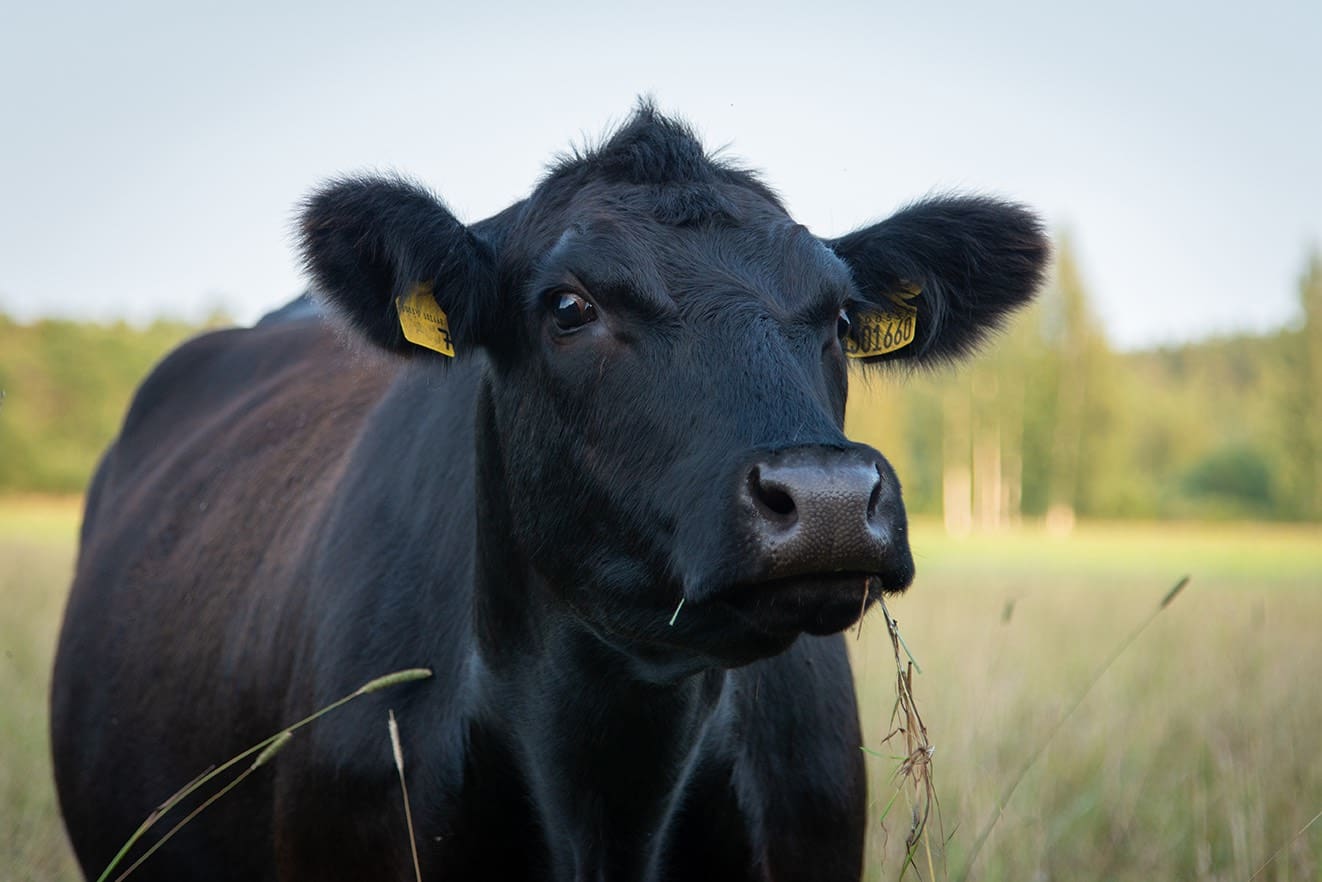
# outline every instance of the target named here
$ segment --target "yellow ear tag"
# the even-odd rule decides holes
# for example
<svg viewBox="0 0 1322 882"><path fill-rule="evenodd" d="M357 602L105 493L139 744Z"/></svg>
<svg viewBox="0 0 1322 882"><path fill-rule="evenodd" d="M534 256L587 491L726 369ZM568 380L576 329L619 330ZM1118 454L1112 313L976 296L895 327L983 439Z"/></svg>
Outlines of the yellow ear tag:
<svg viewBox="0 0 1322 882"><path fill-rule="evenodd" d="M861 311L856 317L856 325L844 342L845 355L854 358L869 358L893 352L910 345L916 337L916 325L917 307L909 302L921 293L921 289L907 284L898 292L884 295L897 307L895 312Z"/></svg>
<svg viewBox="0 0 1322 882"><path fill-rule="evenodd" d="M451 339L447 316L437 303L433 294L431 283L421 282L395 300L402 331L406 339L415 344L438 352L449 357L456 356Z"/></svg>

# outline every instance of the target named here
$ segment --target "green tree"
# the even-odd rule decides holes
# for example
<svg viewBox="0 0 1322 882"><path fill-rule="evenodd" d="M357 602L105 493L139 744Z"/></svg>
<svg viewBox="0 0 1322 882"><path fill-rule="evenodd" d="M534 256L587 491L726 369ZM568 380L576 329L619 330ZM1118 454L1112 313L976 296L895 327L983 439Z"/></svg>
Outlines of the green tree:
<svg viewBox="0 0 1322 882"><path fill-rule="evenodd" d="M1285 340L1284 353L1286 364L1281 433L1284 452L1285 490L1292 515L1308 519L1322 519L1322 255L1315 250L1309 257L1299 284L1299 298L1302 315L1302 326L1297 336L1293 335Z"/></svg>
<svg viewBox="0 0 1322 882"><path fill-rule="evenodd" d="M22 325L0 315L0 483L0 492L36 492L73 493L83 491L99 456L117 432L133 392L154 362L175 344L198 329L178 323L159 322L142 329L122 324L103 325L50 319Z"/></svg>
<svg viewBox="0 0 1322 882"><path fill-rule="evenodd" d="M1044 336L1049 353L1048 370L1054 382L1054 401L1050 406L1046 489L1048 517L1066 525L1072 522L1075 515L1104 513L1107 485L1103 476L1117 459L1112 437L1113 385L1112 354L1093 311L1069 237L1061 235L1057 244L1054 278L1044 293L1045 323Z"/></svg>

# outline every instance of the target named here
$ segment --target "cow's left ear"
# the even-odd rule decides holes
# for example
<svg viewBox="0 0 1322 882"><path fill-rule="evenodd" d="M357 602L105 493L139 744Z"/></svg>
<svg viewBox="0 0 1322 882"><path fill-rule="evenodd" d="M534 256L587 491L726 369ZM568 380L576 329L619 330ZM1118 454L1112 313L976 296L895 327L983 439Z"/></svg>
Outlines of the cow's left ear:
<svg viewBox="0 0 1322 882"><path fill-rule="evenodd" d="M497 318L497 268L494 250L486 240L458 221L438 199L416 184L397 178L349 178L331 182L310 196L304 206L300 225L302 252L318 298L374 344L398 355L461 355L488 340Z"/></svg>
<svg viewBox="0 0 1322 882"><path fill-rule="evenodd" d="M824 243L849 265L856 285L868 305L856 319L847 350L869 363L894 360L928 363L953 360L972 351L987 334L1001 326L1011 311L1030 302L1041 282L1051 250L1038 216L1021 206L984 197L943 197L917 203L879 223Z"/></svg>

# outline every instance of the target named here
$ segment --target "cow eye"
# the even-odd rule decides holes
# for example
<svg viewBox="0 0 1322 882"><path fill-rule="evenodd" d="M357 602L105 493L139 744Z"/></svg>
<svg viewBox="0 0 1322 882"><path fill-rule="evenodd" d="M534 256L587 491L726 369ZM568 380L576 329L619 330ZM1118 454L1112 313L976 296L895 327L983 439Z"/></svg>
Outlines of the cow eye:
<svg viewBox="0 0 1322 882"><path fill-rule="evenodd" d="M842 341L847 338L851 330L852 324L846 309L842 308L838 315L836 328L837 338Z"/></svg>
<svg viewBox="0 0 1322 882"><path fill-rule="evenodd" d="M595 306L580 295L565 291L548 293L546 304L557 327L563 331L572 331L596 320L597 314Z"/></svg>

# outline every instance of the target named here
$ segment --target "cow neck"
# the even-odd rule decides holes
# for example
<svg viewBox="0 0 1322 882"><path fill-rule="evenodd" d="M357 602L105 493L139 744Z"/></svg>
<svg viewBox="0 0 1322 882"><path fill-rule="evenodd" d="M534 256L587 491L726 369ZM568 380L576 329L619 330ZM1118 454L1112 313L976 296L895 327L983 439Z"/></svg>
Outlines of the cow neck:
<svg viewBox="0 0 1322 882"><path fill-rule="evenodd" d="M662 682L648 678L624 651L611 646L553 598L554 593L509 542L510 513L500 474L501 455L490 418L489 397L484 391L479 404L476 498L478 524L475 598L475 619L482 673L482 714L510 742L543 825L556 880L640 880L652 878L664 845L667 820L678 807L702 738L720 704L726 672L710 668Z"/></svg>

